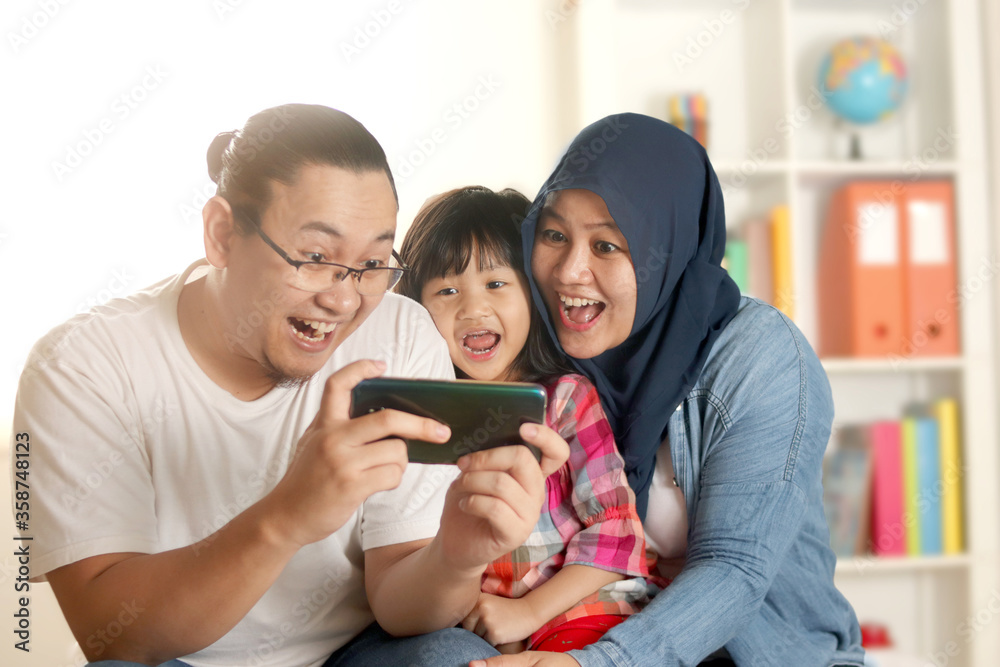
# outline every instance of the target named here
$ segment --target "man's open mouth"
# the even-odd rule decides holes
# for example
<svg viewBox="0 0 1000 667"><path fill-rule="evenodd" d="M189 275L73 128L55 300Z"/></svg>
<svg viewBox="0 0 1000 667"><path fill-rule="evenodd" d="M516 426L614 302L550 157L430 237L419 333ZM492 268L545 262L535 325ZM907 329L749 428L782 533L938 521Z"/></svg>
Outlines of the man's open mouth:
<svg viewBox="0 0 1000 667"><path fill-rule="evenodd" d="M288 319L292 326L297 337L305 341L314 343L322 341L328 337L335 329L337 325L334 323L329 323L311 320L305 320L293 317L289 317Z"/></svg>

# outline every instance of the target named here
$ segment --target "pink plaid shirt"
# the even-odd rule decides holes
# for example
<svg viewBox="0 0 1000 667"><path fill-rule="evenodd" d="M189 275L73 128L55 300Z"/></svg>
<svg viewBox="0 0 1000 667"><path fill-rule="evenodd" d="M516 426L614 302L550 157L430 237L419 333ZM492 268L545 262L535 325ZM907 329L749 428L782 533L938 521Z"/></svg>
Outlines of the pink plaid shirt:
<svg viewBox="0 0 1000 667"><path fill-rule="evenodd" d="M623 461L615 446L614 437L593 384L585 376L564 375L547 387L548 403L547 424L561 435L571 447L567 464L546 479L546 498L539 521L525 544L490 564L483 575L482 592L516 599L546 582L565 565L582 564L626 575L625 579L612 583L585 597L571 609L551 620L529 637L529 649L545 631L575 618L600 614L629 615L641 609L667 583L649 573L655 570L656 554L646 549L642 526L636 510L634 493L627 484Z"/></svg>

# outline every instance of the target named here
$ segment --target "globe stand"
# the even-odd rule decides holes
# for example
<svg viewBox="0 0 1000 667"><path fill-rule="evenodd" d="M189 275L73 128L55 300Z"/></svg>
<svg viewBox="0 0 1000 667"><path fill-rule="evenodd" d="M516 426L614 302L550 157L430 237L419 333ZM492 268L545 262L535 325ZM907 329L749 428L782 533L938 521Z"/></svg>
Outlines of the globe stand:
<svg viewBox="0 0 1000 667"><path fill-rule="evenodd" d="M860 138L857 132L852 132L850 138L850 147L849 158L852 160L859 161L864 159L862 151Z"/></svg>
<svg viewBox="0 0 1000 667"><path fill-rule="evenodd" d="M834 114L830 139L830 153L836 160L863 161L864 157L861 134L857 126Z"/></svg>

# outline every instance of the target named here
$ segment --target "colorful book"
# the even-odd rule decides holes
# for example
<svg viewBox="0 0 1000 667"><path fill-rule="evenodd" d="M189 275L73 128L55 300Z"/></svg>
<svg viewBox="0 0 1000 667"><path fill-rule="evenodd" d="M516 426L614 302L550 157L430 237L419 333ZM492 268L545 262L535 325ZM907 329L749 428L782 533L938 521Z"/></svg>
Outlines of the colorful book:
<svg viewBox="0 0 1000 667"><path fill-rule="evenodd" d="M941 506L943 541L943 553L948 554L962 553L963 548L963 529L962 492L964 481L960 450L958 405L954 399L947 398L937 401L933 408L939 424L941 481L942 483Z"/></svg>
<svg viewBox="0 0 1000 667"><path fill-rule="evenodd" d="M707 98L702 94L695 94L688 97L690 113L693 123L692 135L704 148L708 149L708 121Z"/></svg>
<svg viewBox="0 0 1000 667"><path fill-rule="evenodd" d="M749 277L748 246L746 242L738 239L729 239L726 244L724 265L730 276L739 287L741 294L749 294Z"/></svg>
<svg viewBox="0 0 1000 667"><path fill-rule="evenodd" d="M904 511L903 517L906 528L905 542L907 555L914 556L920 555L921 543L921 535L920 514L917 503L918 498L917 447L917 426L918 418L908 414L901 420L901 441Z"/></svg>
<svg viewBox="0 0 1000 667"><path fill-rule="evenodd" d="M873 452L872 505L871 530L871 550L875 555L890 556L901 556L906 554L906 538L907 532L904 517L903 470L901 441L901 426L899 421L882 421L871 425L868 430Z"/></svg>
<svg viewBox="0 0 1000 667"><path fill-rule="evenodd" d="M694 94L683 94L671 96L668 101L668 112L669 122L695 138L703 147L708 148L708 118L707 99L703 94L698 93Z"/></svg>
<svg viewBox="0 0 1000 667"><path fill-rule="evenodd" d="M829 527L831 548L838 557L849 557L865 553L868 531L872 463L871 450L863 427L847 426L839 430L837 447L826 455L823 465L823 497L824 509Z"/></svg>
<svg viewBox="0 0 1000 667"><path fill-rule="evenodd" d="M669 103L669 122L685 132L688 132L688 119L686 114L685 105L681 96L675 95L670 98Z"/></svg>
<svg viewBox="0 0 1000 667"><path fill-rule="evenodd" d="M748 285L748 294L769 303L773 303L772 255L770 227L768 223L762 220L751 220L743 223L743 237L747 245L749 266Z"/></svg>
<svg viewBox="0 0 1000 667"><path fill-rule="evenodd" d="M791 224L788 205L780 205L772 208L771 219L772 268L773 282L773 295L772 304L790 318L794 320L794 292L792 263Z"/></svg>
<svg viewBox="0 0 1000 667"><path fill-rule="evenodd" d="M943 550L942 539L943 535L942 526L941 452L938 420L932 417L921 417L916 420L917 484L917 505L919 514L920 536L920 554L931 555L941 554Z"/></svg>

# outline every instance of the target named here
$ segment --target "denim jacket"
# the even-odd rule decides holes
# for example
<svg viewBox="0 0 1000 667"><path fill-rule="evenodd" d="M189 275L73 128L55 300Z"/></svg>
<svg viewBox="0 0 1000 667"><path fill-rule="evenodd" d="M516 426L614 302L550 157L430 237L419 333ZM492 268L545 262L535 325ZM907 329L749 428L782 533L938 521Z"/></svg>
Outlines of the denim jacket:
<svg viewBox="0 0 1000 667"><path fill-rule="evenodd" d="M835 564L822 504L821 468L834 414L831 393L825 371L800 331L778 310L756 299L742 298L739 311L714 344L699 379L668 423L668 439L676 480L684 493L689 520L686 562L679 576L642 611L607 633L602 640L586 648L569 652L583 667L694 666L723 646L737 666L802 667L863 664L859 625L853 609L832 583Z"/></svg>

